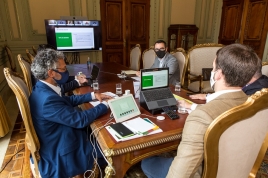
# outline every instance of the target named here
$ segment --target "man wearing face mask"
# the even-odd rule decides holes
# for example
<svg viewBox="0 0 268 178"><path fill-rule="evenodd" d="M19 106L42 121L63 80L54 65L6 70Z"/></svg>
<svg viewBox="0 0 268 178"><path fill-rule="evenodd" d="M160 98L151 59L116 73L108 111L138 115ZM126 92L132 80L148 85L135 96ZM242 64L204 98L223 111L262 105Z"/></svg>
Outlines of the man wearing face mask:
<svg viewBox="0 0 268 178"><path fill-rule="evenodd" d="M61 94L61 89L56 82L66 77L62 72L66 71L66 66L63 57L64 57L63 53L52 49L46 49L37 53L31 66L31 70L34 76L38 81L34 87L29 99L32 118L35 129L40 142L40 154L39 169L42 178L59 177L83 177L83 173L87 170L91 170L93 165L94 160L92 154L93 148L87 136L89 134L85 128L91 124L97 118L108 111L107 100L112 98L106 95L94 92L82 95L74 95L69 97ZM88 102L97 98L101 103L98 105L90 109L81 111L76 110L74 107L80 104ZM100 156L97 148L97 153L93 154Z"/></svg>
<svg viewBox="0 0 268 178"><path fill-rule="evenodd" d="M243 92L248 95L251 95L258 91L259 91L264 88L268 88L268 77L264 75L262 75L262 62L259 58L259 60L257 64L257 70L252 78L242 89ZM188 109L195 110L198 105L194 103L192 104L189 103L184 101L185 100L180 100L179 103L184 106ZM207 99L205 98L211 94L194 94L196 95L192 95L188 96L192 99L196 99L205 100ZM214 77L214 72L212 72L211 75L210 81L211 85L214 85L215 82Z"/></svg>
<svg viewBox="0 0 268 178"><path fill-rule="evenodd" d="M156 56L154 63L151 67L152 68L164 68L168 67L169 69L169 83L175 85L176 82L179 81L179 65L177 60L174 56L167 52L166 42L162 40L159 40L155 42L154 49ZM136 72L137 76L140 76L140 72Z"/></svg>
<svg viewBox="0 0 268 178"><path fill-rule="evenodd" d="M207 103L199 107L188 115L182 133L182 138L177 150L177 154L174 158L154 157L147 158L142 161L141 165L144 172L148 178L184 178L193 177L198 178L202 176L202 164L204 156L204 136L207 129L211 122L221 114L226 111L234 107L242 104L247 100L248 96L242 91L242 87L246 85L251 80L257 69L258 57L254 50L246 46L239 44L233 44L224 47L218 50L213 64L213 68L211 84L215 91L216 92L207 97Z"/></svg>

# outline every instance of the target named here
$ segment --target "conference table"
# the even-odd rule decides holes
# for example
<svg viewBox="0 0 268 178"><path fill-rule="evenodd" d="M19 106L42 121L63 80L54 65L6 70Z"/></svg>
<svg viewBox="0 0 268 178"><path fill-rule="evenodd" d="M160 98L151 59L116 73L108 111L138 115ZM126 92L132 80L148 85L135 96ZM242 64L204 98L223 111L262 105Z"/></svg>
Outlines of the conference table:
<svg viewBox="0 0 268 178"><path fill-rule="evenodd" d="M112 167L108 165L105 170L105 177L111 177L122 178L126 172L131 166L145 158L173 150L176 150L180 142L184 125L187 115L188 114L179 114L180 118L172 121L167 115L161 115L165 116L165 120L157 120L155 117L162 114L153 115L139 105L139 100L136 99L137 104L141 112L140 118L148 118L162 129L163 132L151 135L141 137L126 141L116 142L115 140L103 126L110 120L110 110L107 114L103 115L94 121L90 126L93 130L100 129L99 132L94 132L101 149ZM115 93L116 87L115 88L116 83L121 83L123 94L128 88L133 95L134 93L133 80L129 77L126 79L121 79L116 75L121 73L122 70L130 70L127 67L113 62L105 62L103 63L97 63L93 64L100 68L100 72L98 77L99 89L96 91L101 93L106 92L110 92ZM74 64L67 67L71 76L81 72L89 76L91 70L87 68L86 64ZM91 92L94 90L89 86L86 86L78 88L73 92L77 95ZM190 99L187 95L187 91L182 89L179 93L174 91L174 86L170 86L172 92L175 94L190 100ZM88 109L94 107L89 103L84 103L81 107L84 109ZM201 104L205 101L194 100L195 103Z"/></svg>

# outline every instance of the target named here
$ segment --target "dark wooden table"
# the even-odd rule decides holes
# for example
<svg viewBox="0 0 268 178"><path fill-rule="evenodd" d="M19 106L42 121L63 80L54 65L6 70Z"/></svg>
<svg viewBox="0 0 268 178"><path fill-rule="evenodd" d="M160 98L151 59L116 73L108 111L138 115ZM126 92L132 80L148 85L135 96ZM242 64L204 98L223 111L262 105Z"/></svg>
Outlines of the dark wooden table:
<svg viewBox="0 0 268 178"><path fill-rule="evenodd" d="M143 118L147 117L161 128L164 132L156 134L142 137L131 140L120 142L116 142L113 138L103 126L109 119L110 111L106 114L99 118L91 124L92 131L98 128L103 128L97 133L95 133L97 140L105 156L113 167L113 168L108 165L105 170L105 177L114 177L121 178L131 166L145 158L165 152L176 150L180 141L187 114L179 114L181 118L174 120L169 119L168 116L164 115L166 119L161 121L156 119L157 115L153 115L139 105L139 100L136 100ZM116 63L99 63L95 64L100 68L100 73L98 79L100 88L98 92L105 92L107 91L115 93L115 83L121 83L123 91L129 89L133 95L134 91L132 79L126 80L118 78L117 74L121 73L121 70L126 70L129 68ZM77 64L75 65L70 65L74 73L81 71L84 73L89 72L85 64ZM76 89L75 94L82 94L94 91L89 87L83 87ZM190 100L185 91L177 92L174 91L174 86L170 86L173 93ZM93 107L88 103L83 104L83 109L88 109ZM193 102L201 104L205 102L196 100ZM115 170L115 176L113 170Z"/></svg>

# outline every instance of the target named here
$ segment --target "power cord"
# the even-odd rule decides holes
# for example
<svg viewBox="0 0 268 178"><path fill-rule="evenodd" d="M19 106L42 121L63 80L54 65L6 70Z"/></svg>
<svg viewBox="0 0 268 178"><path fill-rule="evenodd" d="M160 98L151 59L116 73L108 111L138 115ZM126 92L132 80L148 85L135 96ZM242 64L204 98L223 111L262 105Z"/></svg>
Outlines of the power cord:
<svg viewBox="0 0 268 178"><path fill-rule="evenodd" d="M5 168L11 161L15 155L16 155L20 152L25 149L25 147L21 149L13 155L10 159L5 165L0 172L1 174L2 172Z"/></svg>

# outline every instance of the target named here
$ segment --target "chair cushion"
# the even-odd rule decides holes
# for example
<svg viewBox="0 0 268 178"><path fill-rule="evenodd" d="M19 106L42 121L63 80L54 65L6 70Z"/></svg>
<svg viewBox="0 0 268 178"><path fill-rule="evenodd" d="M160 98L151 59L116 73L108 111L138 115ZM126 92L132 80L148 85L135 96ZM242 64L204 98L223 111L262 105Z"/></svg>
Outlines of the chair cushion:
<svg viewBox="0 0 268 178"><path fill-rule="evenodd" d="M210 85L210 81L203 81L203 89L200 91L203 93L212 93L214 92L211 87ZM195 81L191 83L190 84L189 86L188 84L188 89L194 92L199 92L199 81Z"/></svg>

